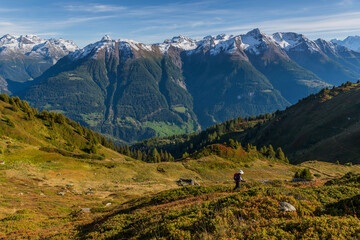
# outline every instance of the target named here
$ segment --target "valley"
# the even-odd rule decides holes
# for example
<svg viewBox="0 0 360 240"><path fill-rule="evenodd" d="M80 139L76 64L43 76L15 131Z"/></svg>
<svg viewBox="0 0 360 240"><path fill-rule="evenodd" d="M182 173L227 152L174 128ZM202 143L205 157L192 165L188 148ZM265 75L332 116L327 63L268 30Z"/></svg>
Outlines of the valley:
<svg viewBox="0 0 360 240"><path fill-rule="evenodd" d="M159 43L145 43L124 39L113 39L107 35L89 44L89 40L104 35L105 30L87 39L85 45L79 47L71 40L50 38L46 39L38 36L59 33L16 35L7 34L0 38L0 239L281 239L360 239L360 147L360 57L358 37L349 37L343 40L312 39L300 33L282 31L271 34L256 28L244 34L218 34L195 39L179 35ZM113 11L106 5L89 4L96 9L82 8L99 16L89 18L72 18L59 24L64 26L74 22L107 20L99 15ZM234 173L241 174L240 188L235 189ZM80 6L66 6L69 12L78 11ZM116 10L127 12L127 7Z"/></svg>
<svg viewBox="0 0 360 240"><path fill-rule="evenodd" d="M297 165L288 164L286 159L277 153L272 155L251 145L245 146L230 140L223 144L209 144L196 153L169 162L145 162L119 153L111 141L107 141L100 135L56 113L39 112L20 99L2 94L0 98L0 146L1 150L0 159L4 164L0 164L0 239L107 239L200 238L215 239L229 237L244 238L297 237L315 236L321 238L333 235L344 239L348 236L358 236L360 223L354 215L358 213L358 209L347 209L360 194L357 179L360 173L360 166L311 160ZM309 168L314 178L310 181L292 182L295 172ZM240 190L233 190L234 184L231 176L241 168L247 183L242 183ZM282 212L277 206L284 201L294 205L297 212ZM180 186L176 183L180 179L193 179L199 186ZM243 122L240 126L252 129L254 125ZM308 229L306 223L318 226Z"/></svg>

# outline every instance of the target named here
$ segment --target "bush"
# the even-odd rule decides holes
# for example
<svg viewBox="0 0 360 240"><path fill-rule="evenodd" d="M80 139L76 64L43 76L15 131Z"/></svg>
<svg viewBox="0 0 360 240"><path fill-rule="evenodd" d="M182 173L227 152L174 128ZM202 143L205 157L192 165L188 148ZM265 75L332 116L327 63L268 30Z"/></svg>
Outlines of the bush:
<svg viewBox="0 0 360 240"><path fill-rule="evenodd" d="M306 169L299 170L295 173L294 178L303 179L310 180L314 178L313 174L312 174L308 168L304 168Z"/></svg>

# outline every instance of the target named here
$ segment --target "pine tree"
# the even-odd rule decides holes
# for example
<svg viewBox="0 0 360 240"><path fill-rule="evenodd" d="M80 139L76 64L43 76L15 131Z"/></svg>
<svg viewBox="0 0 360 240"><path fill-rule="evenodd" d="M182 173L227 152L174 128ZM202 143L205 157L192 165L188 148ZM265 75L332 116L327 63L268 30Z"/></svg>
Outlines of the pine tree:
<svg viewBox="0 0 360 240"><path fill-rule="evenodd" d="M142 152L139 150L137 150L137 160L142 160L143 156Z"/></svg>
<svg viewBox="0 0 360 240"><path fill-rule="evenodd" d="M313 175L312 174L308 168L306 168L302 170L300 174L300 178L304 179L308 179L309 180L313 179Z"/></svg>
<svg viewBox="0 0 360 240"><path fill-rule="evenodd" d="M165 161L165 155L162 149L160 151L160 158L161 160L159 161Z"/></svg>
<svg viewBox="0 0 360 240"><path fill-rule="evenodd" d="M275 157L281 161L285 161L285 155L280 147L278 147L276 151L276 153Z"/></svg>
<svg viewBox="0 0 360 240"><path fill-rule="evenodd" d="M168 162L169 160L169 155L167 151L165 151L165 154L164 161Z"/></svg>
<svg viewBox="0 0 360 240"><path fill-rule="evenodd" d="M271 144L268 146L267 155L269 158L274 158L276 154Z"/></svg>
<svg viewBox="0 0 360 240"><path fill-rule="evenodd" d="M262 146L260 149L260 153L263 153L261 154L266 155L267 154L267 150L268 150L266 146Z"/></svg>
<svg viewBox="0 0 360 240"><path fill-rule="evenodd" d="M161 158L160 159L160 155L157 149L155 148L154 148L151 153L151 157L153 162L158 163L156 162L160 162Z"/></svg>
<svg viewBox="0 0 360 240"><path fill-rule="evenodd" d="M245 149L246 152L250 152L252 148L251 144L248 143Z"/></svg>
<svg viewBox="0 0 360 240"><path fill-rule="evenodd" d="M130 156L131 154L130 149L128 145L126 145L125 149L125 153L124 151L125 155Z"/></svg>

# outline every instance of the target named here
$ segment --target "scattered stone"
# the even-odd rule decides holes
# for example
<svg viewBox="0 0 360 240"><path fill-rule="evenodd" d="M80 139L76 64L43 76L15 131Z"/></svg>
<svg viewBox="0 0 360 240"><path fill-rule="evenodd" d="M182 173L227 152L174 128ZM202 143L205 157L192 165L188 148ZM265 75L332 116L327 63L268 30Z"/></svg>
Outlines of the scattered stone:
<svg viewBox="0 0 360 240"><path fill-rule="evenodd" d="M45 194L44 193L40 193L40 196L45 196Z"/></svg>
<svg viewBox="0 0 360 240"><path fill-rule="evenodd" d="M196 180L192 179L186 179L180 178L177 182L178 185L180 186L195 185L200 186L200 184L194 181Z"/></svg>
<svg viewBox="0 0 360 240"><path fill-rule="evenodd" d="M93 174L96 175L96 173Z"/></svg>
<svg viewBox="0 0 360 240"><path fill-rule="evenodd" d="M65 192L60 192L56 195L59 195L64 196L65 194Z"/></svg>
<svg viewBox="0 0 360 240"><path fill-rule="evenodd" d="M23 195L23 193L19 193L16 195Z"/></svg>
<svg viewBox="0 0 360 240"><path fill-rule="evenodd" d="M75 185L73 184L67 184L66 186L67 188L71 188Z"/></svg>
<svg viewBox="0 0 360 240"><path fill-rule="evenodd" d="M295 211L296 213L296 208L292 205L290 203L284 202L280 202L279 205L280 210L284 212L286 212Z"/></svg>
<svg viewBox="0 0 360 240"><path fill-rule="evenodd" d="M269 184L273 182L269 180L260 180L258 182L264 183L265 184Z"/></svg>
<svg viewBox="0 0 360 240"><path fill-rule="evenodd" d="M91 213L91 209L89 208L83 208L77 213Z"/></svg>
<svg viewBox="0 0 360 240"><path fill-rule="evenodd" d="M106 203L105 206L109 206L113 204L109 202L110 203Z"/></svg>
<svg viewBox="0 0 360 240"><path fill-rule="evenodd" d="M111 160L116 160L113 158L111 158Z"/></svg>
<svg viewBox="0 0 360 240"><path fill-rule="evenodd" d="M90 195L94 194L94 192L91 187L87 189L89 190L86 192L85 191L85 195Z"/></svg>
<svg viewBox="0 0 360 240"><path fill-rule="evenodd" d="M1 166L2 165L5 165L5 161L0 161Z"/></svg>
<svg viewBox="0 0 360 240"><path fill-rule="evenodd" d="M59 173L57 174L55 175L58 176L59 176L63 174Z"/></svg>

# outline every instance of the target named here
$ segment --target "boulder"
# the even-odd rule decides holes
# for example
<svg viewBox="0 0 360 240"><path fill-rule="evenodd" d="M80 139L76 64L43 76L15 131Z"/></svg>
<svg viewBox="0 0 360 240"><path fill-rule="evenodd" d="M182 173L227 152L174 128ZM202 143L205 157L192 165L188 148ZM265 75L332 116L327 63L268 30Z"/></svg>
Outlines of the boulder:
<svg viewBox="0 0 360 240"><path fill-rule="evenodd" d="M75 213L78 214L82 214L91 213L91 209L89 208L83 208L77 212Z"/></svg>
<svg viewBox="0 0 360 240"><path fill-rule="evenodd" d="M83 208L78 212L82 212L87 213L91 212L91 209L89 208Z"/></svg>
<svg viewBox="0 0 360 240"><path fill-rule="evenodd" d="M284 202L280 202L279 205L280 210L284 212L288 212L295 211L296 213L296 208L292 205L290 203Z"/></svg>
<svg viewBox="0 0 360 240"><path fill-rule="evenodd" d="M186 179L180 178L177 182L178 185L180 186L195 185L200 186L200 184L194 181L196 180L192 179Z"/></svg>

